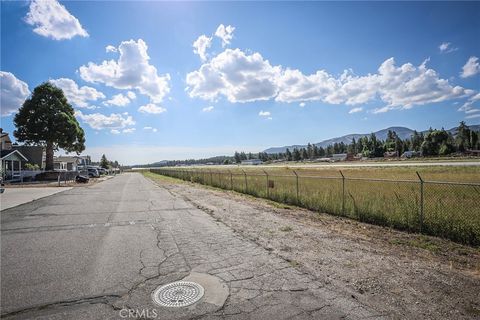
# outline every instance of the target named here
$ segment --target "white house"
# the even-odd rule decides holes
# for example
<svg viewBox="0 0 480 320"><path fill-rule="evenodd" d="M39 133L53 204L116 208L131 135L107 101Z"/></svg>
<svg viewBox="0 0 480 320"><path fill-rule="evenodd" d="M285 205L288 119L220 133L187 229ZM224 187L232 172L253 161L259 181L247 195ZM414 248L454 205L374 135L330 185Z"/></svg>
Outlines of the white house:
<svg viewBox="0 0 480 320"><path fill-rule="evenodd" d="M1 175L4 181L22 181L22 162L27 162L28 160L20 151L12 149L12 143L9 137L8 133L4 133L2 128L0 131L0 147L1 169Z"/></svg>
<svg viewBox="0 0 480 320"><path fill-rule="evenodd" d="M57 156L59 157L54 157L54 170L67 171L78 171L78 166L83 163L83 159L77 156Z"/></svg>
<svg viewBox="0 0 480 320"><path fill-rule="evenodd" d="M24 156L17 150L1 150L1 170L2 178L6 181L15 181L13 180L20 181L22 178L22 163L29 160Z"/></svg>

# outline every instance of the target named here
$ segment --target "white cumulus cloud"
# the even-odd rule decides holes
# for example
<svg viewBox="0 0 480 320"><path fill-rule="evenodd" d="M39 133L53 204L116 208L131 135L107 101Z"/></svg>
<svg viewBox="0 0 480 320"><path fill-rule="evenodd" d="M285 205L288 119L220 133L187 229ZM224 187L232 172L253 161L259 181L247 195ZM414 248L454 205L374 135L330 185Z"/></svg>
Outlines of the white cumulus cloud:
<svg viewBox="0 0 480 320"><path fill-rule="evenodd" d="M61 89L62 89L69 102L75 106L79 108L94 108L89 105L89 101L96 101L99 99L104 99L105 95L101 92L92 87L86 86L79 87L75 81L71 79L67 78L61 78L49 80L49 82Z"/></svg>
<svg viewBox="0 0 480 320"><path fill-rule="evenodd" d="M100 114L100 113L85 114L80 111L76 111L75 115L81 120L89 125L92 129L99 130L107 129L114 130L123 129L129 126L133 126L136 123L133 119L128 113L118 114L113 113L109 115Z"/></svg>
<svg viewBox="0 0 480 320"><path fill-rule="evenodd" d="M118 89L137 89L141 93L147 95L154 102L161 102L170 90L169 84L170 78L170 74L158 75L156 67L150 64L150 58L147 53L148 47L146 43L140 38L138 41L132 40L122 42L118 48L120 55L118 61L112 60L104 61L100 64L96 64L91 62L79 68L79 73L83 80L94 83L102 83Z"/></svg>
<svg viewBox="0 0 480 320"><path fill-rule="evenodd" d="M207 106L209 107L205 107L201 110L204 112L210 112L214 110L214 107L212 106Z"/></svg>
<svg viewBox="0 0 480 320"><path fill-rule="evenodd" d="M22 105L25 100L30 94L30 92L26 83L16 78L12 73L8 72L0 71L0 83L1 93L0 97L1 115L6 116L10 115L16 112Z"/></svg>
<svg viewBox="0 0 480 320"><path fill-rule="evenodd" d="M102 103L105 105L110 106L108 105L119 106L125 106L129 104L130 103L130 99L126 96L120 93L121 94L113 95L111 99L104 102Z"/></svg>
<svg viewBox="0 0 480 320"><path fill-rule="evenodd" d="M32 30L39 35L57 40L71 39L76 36L88 37L87 31L83 29L78 19L69 13L65 7L55 0L34 0L30 3L29 10L24 20L35 28Z"/></svg>
<svg viewBox="0 0 480 320"><path fill-rule="evenodd" d="M216 36L222 40L222 46L224 46L228 45L233 37L233 33L235 29L236 28L230 25L226 26L225 26L222 24L220 24L217 29L215 33L215 37Z"/></svg>
<svg viewBox="0 0 480 320"><path fill-rule="evenodd" d="M280 67L274 67L258 53L248 55L238 49L227 49L201 66L199 70L187 74L186 81L190 89L188 94L192 97L198 97L207 100L215 100L221 95L226 97L231 102L245 102L261 100L267 100L276 96L278 91L275 79L280 75Z"/></svg>
<svg viewBox="0 0 480 320"><path fill-rule="evenodd" d="M116 135L121 133L120 132L120 131L116 129L111 129L110 131L111 133Z"/></svg>
<svg viewBox="0 0 480 320"><path fill-rule="evenodd" d="M145 105L138 108L138 111L142 113L155 114L159 114L167 111L167 109L156 105L151 103L146 105Z"/></svg>
<svg viewBox="0 0 480 320"><path fill-rule="evenodd" d="M468 60L462 69L461 76L463 78L465 78L473 76L479 73L480 73L480 67L479 58L475 56L471 56Z"/></svg>
<svg viewBox="0 0 480 320"><path fill-rule="evenodd" d="M279 102L289 103L296 102L319 101L330 104L338 104L355 105L362 104L375 100L380 100L386 104L384 111L396 109L408 109L414 106L440 102L468 96L473 91L452 85L447 79L442 79L436 71L427 67L428 59L418 66L408 63L401 65L396 64L394 58L389 58L381 64L376 73L360 76L354 74L352 70L347 70L337 77L324 70L319 70L312 74L307 75L297 69L286 68L279 65L273 66L258 53L247 54L239 49L227 49L200 66L198 70L188 73L186 79L187 86L186 90L190 96L212 101L222 97L233 103L257 101L274 99Z"/></svg>
<svg viewBox="0 0 480 320"><path fill-rule="evenodd" d="M198 37L198 39L193 43L194 53L198 54L202 61L205 61L207 58L207 52L206 54L207 49L211 46L212 41L212 37L209 37L205 35L202 35Z"/></svg>
<svg viewBox="0 0 480 320"><path fill-rule="evenodd" d="M453 45L449 42L443 42L439 47L440 52L443 53L448 53L453 52L458 50L458 48L454 47L451 46Z"/></svg>

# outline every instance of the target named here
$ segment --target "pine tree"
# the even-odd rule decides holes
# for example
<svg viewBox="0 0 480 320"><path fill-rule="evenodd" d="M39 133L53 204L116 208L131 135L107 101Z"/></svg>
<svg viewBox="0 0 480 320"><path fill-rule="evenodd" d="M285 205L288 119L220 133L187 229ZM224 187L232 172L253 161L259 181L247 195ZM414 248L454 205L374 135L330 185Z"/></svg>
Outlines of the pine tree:
<svg viewBox="0 0 480 320"><path fill-rule="evenodd" d="M49 82L45 82L35 88L32 95L23 104L14 118L14 122L16 129L13 133L17 141L32 144L41 145L46 147L46 170L53 170L54 166L53 161L54 151L61 148L69 152L75 152L78 154L85 149L85 138L83 129L80 126L75 116L73 107L69 104L62 90Z"/></svg>
<svg viewBox="0 0 480 320"><path fill-rule="evenodd" d="M105 168L103 169L108 169L109 167L109 162L106 157L105 154L103 154L100 161L100 167Z"/></svg>
<svg viewBox="0 0 480 320"><path fill-rule="evenodd" d="M293 160L295 161L299 161L301 160L301 156L300 151L296 148L294 148L293 153Z"/></svg>
<svg viewBox="0 0 480 320"><path fill-rule="evenodd" d="M286 150L286 160L288 161L292 161L293 159L293 158L292 154L288 148Z"/></svg>
<svg viewBox="0 0 480 320"><path fill-rule="evenodd" d="M458 130L455 141L457 147L460 152L463 152L470 148L470 130L468 126L466 125L464 121L461 121L459 125Z"/></svg>

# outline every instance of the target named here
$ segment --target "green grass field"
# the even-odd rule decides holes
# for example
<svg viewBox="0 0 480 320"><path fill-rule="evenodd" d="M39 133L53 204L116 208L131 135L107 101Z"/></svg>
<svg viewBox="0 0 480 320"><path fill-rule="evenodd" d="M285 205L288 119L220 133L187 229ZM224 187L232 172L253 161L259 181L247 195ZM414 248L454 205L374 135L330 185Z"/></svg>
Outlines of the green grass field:
<svg viewBox="0 0 480 320"><path fill-rule="evenodd" d="M480 246L480 167L362 167L334 168L330 167L314 168L306 166L301 168L295 167L295 174L291 168L279 168L233 167L228 170L217 168L178 168L152 169L153 172L189 181L237 191L287 204L292 204L314 210L399 229L439 236L459 242L476 246ZM417 171L425 182L421 184L416 172Z"/></svg>

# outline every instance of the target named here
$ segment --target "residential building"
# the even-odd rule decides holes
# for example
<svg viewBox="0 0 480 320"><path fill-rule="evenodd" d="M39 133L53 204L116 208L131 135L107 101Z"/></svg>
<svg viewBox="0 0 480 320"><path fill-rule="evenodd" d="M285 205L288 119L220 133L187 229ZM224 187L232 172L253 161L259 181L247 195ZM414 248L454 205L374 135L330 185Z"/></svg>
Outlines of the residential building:
<svg viewBox="0 0 480 320"><path fill-rule="evenodd" d="M22 162L26 162L29 160L24 156L17 150L1 150L1 174L4 181L22 181Z"/></svg>
<svg viewBox="0 0 480 320"><path fill-rule="evenodd" d="M25 164L27 163L38 166L39 170L43 170L45 169L46 159L46 152L44 147L42 146L37 146L19 145L13 144L12 147L13 150L17 150L23 154L28 160L28 162L24 163L22 163L23 167L21 168L25 169Z"/></svg>
<svg viewBox="0 0 480 320"><path fill-rule="evenodd" d="M8 133L5 132L4 133L2 128L0 128L0 150L11 150L12 144L11 140Z"/></svg>
<svg viewBox="0 0 480 320"><path fill-rule="evenodd" d="M22 164L27 162L28 160L20 151L12 149L12 143L8 133L4 132L0 127L0 143L1 175L4 181L16 181L14 180L22 181Z"/></svg>
<svg viewBox="0 0 480 320"><path fill-rule="evenodd" d="M78 156L57 156L59 157L54 157L54 170L69 171L77 171L79 170L78 166L83 164L84 159Z"/></svg>

